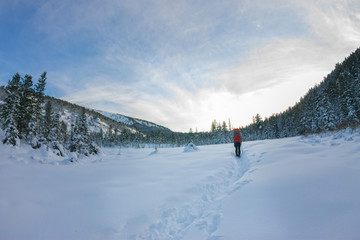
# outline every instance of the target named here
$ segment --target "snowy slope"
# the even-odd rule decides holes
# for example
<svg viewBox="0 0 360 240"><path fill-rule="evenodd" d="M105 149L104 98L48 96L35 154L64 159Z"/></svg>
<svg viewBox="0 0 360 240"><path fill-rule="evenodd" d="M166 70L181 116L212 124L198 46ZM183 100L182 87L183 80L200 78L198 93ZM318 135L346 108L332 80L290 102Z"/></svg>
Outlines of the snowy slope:
<svg viewBox="0 0 360 240"><path fill-rule="evenodd" d="M152 132L163 131L169 133L171 132L171 130L167 128L157 124L147 121L130 117L125 116L120 114L107 112L106 111L102 111L94 110L101 114L120 123L122 123L128 126L133 127L134 127L142 132L147 133Z"/></svg>
<svg viewBox="0 0 360 240"><path fill-rule="evenodd" d="M133 124L134 126L134 121L130 118L120 114L118 114L102 111L96 111L103 115L112 119L118 122L124 123L124 124L132 126Z"/></svg>
<svg viewBox="0 0 360 240"><path fill-rule="evenodd" d="M95 159L84 159L78 164L67 164L66 159L55 157L43 150L35 151L24 146L17 150L0 144L0 239L359 239L360 205L360 131L347 130L342 132L304 137L248 142L243 143L243 155L239 160L234 156L232 144L207 146L200 146L198 151L184 153L184 148L152 149L104 149L103 155Z"/></svg>

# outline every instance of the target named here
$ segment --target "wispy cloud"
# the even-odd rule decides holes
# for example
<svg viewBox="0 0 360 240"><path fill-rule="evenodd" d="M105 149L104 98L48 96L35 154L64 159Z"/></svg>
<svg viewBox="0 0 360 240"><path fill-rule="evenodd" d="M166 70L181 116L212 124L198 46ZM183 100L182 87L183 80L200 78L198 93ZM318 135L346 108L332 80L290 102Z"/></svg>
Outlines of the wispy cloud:
<svg viewBox="0 0 360 240"><path fill-rule="evenodd" d="M300 39L294 39L272 39L267 45L252 52L238 64L221 70L216 77L229 91L239 94L243 94L262 89L271 87L275 85L281 84L286 81L291 81L293 77L314 68L318 67L320 71L324 70L323 65L322 48L317 46L311 41Z"/></svg>
<svg viewBox="0 0 360 240"><path fill-rule="evenodd" d="M338 51L349 51L355 46L359 46L360 42L360 18L359 14L360 10L360 2L355 0L350 0L338 1L334 0L329 2L325 1L314 2L309 10L307 18L312 24L312 30L322 44L326 44L334 48Z"/></svg>
<svg viewBox="0 0 360 240"><path fill-rule="evenodd" d="M308 30L303 36L295 37L278 37L268 39L268 43L261 47L253 49L246 57L241 59L237 64L221 70L216 77L228 90L241 94L271 87L288 81L292 81L299 75L305 72L313 72L312 83L318 82L334 67L335 63L340 61L352 51L359 47L360 39L360 23L358 15L360 3L353 1L334 1L329 3L328 1L319 1L312 3L306 1L306 4L297 5L302 13L304 18L307 22Z"/></svg>
<svg viewBox="0 0 360 240"><path fill-rule="evenodd" d="M113 41L107 50L106 60L115 67L125 63L135 75L133 84L127 83L128 89L119 84L117 94L128 97L119 99L108 90L104 90L107 101L122 103L120 111L167 125L177 130L189 128L180 123L192 119L193 124L207 130L203 125L206 120L231 117L241 119L246 115L248 120L257 112L268 114L282 110L276 107L268 111L262 107L264 100L261 95L253 96L263 100L252 102L252 108L248 108L249 93L264 90L263 95L269 97L267 89L275 89L283 85L288 85L288 91L299 97L306 92L299 93L297 82L302 81L306 85L305 90L321 80L333 68L334 64L354 50L359 40L360 27L357 11L359 4L353 1L312 4L295 3L281 6L282 0L276 9L266 4L259 6L246 1L236 4L230 2L227 6L210 3L205 9L188 2L174 3L164 1L155 1L146 8L138 2L131 2L126 6L133 16L142 18L136 20L138 25L137 31L145 31L140 34L132 31L128 37L136 36L134 45L125 45L120 41ZM271 107L271 102L285 108L277 99L282 98L289 98L289 94L274 92L273 99L268 101L267 107ZM237 108L247 109L247 113L234 114L230 112ZM87 99L84 95L83 102L94 104L95 100ZM214 18L228 12L231 17ZM297 99L293 100L288 105L293 104ZM244 15L236 16L240 12ZM141 51L137 53L138 46ZM253 9L252 13L246 12Z"/></svg>
<svg viewBox="0 0 360 240"><path fill-rule="evenodd" d="M283 0L266 1L234 0L221 1L186 0L182 1L160 0L83 0L75 1L37 0L30 3L32 11L22 21L35 49L41 50L30 62L49 68L49 91L60 97L90 107L113 111L157 122L176 130L186 130L197 127L201 130L207 130L212 120L226 120L232 118L235 125L247 124L256 112L265 115L284 110L329 72L335 64L357 48L360 42L360 3L356 0L289 1ZM6 60L9 65L16 64L17 58ZM20 0L14 3L17 7L23 6Z"/></svg>

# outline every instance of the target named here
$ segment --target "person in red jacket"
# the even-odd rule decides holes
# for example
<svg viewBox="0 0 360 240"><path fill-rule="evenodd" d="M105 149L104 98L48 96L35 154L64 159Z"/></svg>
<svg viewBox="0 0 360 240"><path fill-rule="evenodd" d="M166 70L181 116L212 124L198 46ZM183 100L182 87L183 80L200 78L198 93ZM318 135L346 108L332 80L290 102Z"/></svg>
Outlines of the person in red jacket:
<svg viewBox="0 0 360 240"><path fill-rule="evenodd" d="M240 130L236 128L232 131L234 131L234 140L235 152L237 157L240 157L240 152L241 154L240 149L242 140L241 137Z"/></svg>

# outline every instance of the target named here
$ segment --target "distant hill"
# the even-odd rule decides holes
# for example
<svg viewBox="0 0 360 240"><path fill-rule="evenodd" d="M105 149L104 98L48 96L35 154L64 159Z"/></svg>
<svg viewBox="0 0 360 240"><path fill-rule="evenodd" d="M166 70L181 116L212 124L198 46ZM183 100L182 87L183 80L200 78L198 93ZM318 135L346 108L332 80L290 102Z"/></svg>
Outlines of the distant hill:
<svg viewBox="0 0 360 240"><path fill-rule="evenodd" d="M109 128L118 132L126 131L130 133L139 133L147 135L147 134L160 132L166 134L172 133L171 130L163 126L144 120L130 117L126 116L116 113L111 113L99 110L89 109L85 108L85 112L88 118L89 130L93 132L97 133L101 131L105 133L107 132ZM46 96L45 98L45 102L50 101L54 112L59 112L63 119L65 123L69 126L74 123L76 118L81 112L84 107L64 100L52 97ZM6 93L3 85L0 88L0 101L4 100Z"/></svg>
<svg viewBox="0 0 360 240"><path fill-rule="evenodd" d="M96 111L99 113L104 116L114 120L114 121L125 124L127 126L132 127L143 133L160 132L169 133L173 132L171 130L165 127L145 120L129 117L121 114L102 111Z"/></svg>

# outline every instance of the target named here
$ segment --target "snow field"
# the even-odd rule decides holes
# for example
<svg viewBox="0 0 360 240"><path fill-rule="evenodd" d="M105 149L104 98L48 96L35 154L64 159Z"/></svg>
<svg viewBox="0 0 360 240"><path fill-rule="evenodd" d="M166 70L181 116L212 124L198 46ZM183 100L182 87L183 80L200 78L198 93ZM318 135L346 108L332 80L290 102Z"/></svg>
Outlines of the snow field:
<svg viewBox="0 0 360 240"><path fill-rule="evenodd" d="M29 239L98 239L102 238L111 239L179 239L185 235L188 230L194 227L205 229L209 236L215 231L220 221L221 215L219 205L222 199L241 184L236 182L240 176L239 165L232 153L232 147L228 146L224 149L205 146L198 152L183 152L183 148L160 149L155 155L152 149L105 149L102 157L91 162L82 161L78 164L64 165L67 161L43 151L34 151L30 148L24 147L18 149L1 146L1 151L9 156L2 159L1 164L3 173L0 178L4 182L10 183L0 185L2 194L0 208L1 217L0 238ZM22 232L17 231L20 225ZM242 171L246 172L246 165ZM208 160L211 154L213 159Z"/></svg>
<svg viewBox="0 0 360 240"><path fill-rule="evenodd" d="M257 141L246 144L245 153L249 158L252 168L243 176L253 181L223 201L223 214L224 218L217 233L224 236L224 239L359 239L360 235L359 225L360 219L360 193L358 184L360 183L360 138L359 129L353 131L349 130L333 133L275 140Z"/></svg>
<svg viewBox="0 0 360 240"><path fill-rule="evenodd" d="M360 136L359 129L353 131L349 129L335 133L273 140L243 142L243 153L241 159L235 158L233 144L200 146L198 151L184 153L184 148L136 149L123 149L115 148L103 149L102 155L92 159L83 159L74 164L63 158L55 156L43 149L36 151L25 145L17 149L0 144L0 239L359 239L360 205Z"/></svg>

